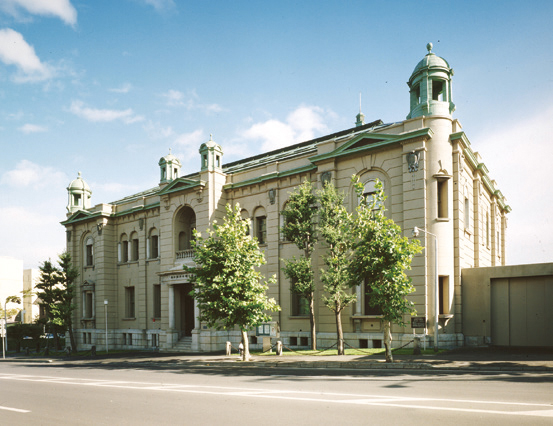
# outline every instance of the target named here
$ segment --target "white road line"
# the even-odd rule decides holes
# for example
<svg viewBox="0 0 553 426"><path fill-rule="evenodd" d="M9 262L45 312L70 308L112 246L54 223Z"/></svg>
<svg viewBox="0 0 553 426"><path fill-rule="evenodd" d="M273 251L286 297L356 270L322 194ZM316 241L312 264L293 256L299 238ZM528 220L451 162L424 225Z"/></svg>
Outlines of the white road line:
<svg viewBox="0 0 553 426"><path fill-rule="evenodd" d="M62 378L50 376L37 376L0 374L0 380L9 380L39 382L47 382L55 384L64 384L121 389L142 390L154 390L158 391L227 396L273 399L325 403L365 405L369 406L406 408L413 409L464 412L487 414L526 416L553 417L552 404L534 403L525 403L501 401L406 397L377 394L376 395L285 390L276 390L256 388L193 385L179 384L163 384L148 382L117 381L96 379ZM493 406L506 406L528 407L528 411L509 411L426 405L441 402L464 404L485 404ZM0 407L0 409L7 409L22 412L30 411ZM413 403L421 403L425 405L417 405ZM544 407L543 411L538 409Z"/></svg>
<svg viewBox="0 0 553 426"><path fill-rule="evenodd" d="M28 410L20 409L10 407L0 406L0 410L4 410L17 412L22 413L28 413L32 411Z"/></svg>

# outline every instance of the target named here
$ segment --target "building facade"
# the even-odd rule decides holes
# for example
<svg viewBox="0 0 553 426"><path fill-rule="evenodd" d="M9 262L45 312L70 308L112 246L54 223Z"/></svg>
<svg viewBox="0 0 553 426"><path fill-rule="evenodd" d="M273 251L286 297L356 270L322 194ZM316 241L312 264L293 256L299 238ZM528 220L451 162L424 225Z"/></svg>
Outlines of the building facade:
<svg viewBox="0 0 553 426"><path fill-rule="evenodd" d="M416 226L428 232L418 236L426 250L415 258L410 272L416 292L410 296L426 328L393 327L394 346L410 341L414 333L433 336L436 322L442 345L463 346L461 269L505 264L506 215L510 209L479 155L473 149L459 122L451 116L455 109L451 88L453 71L446 61L433 53L429 44L428 53L417 65L408 81L410 99L408 119L393 123L365 122L361 111L353 128L231 163L223 163L223 148L211 139L199 147L200 171L182 176L180 160L170 153L159 161L160 183L153 188L109 204L91 205L91 190L80 175L68 187L68 213L65 222L67 247L80 273L78 303L74 321L80 347L95 345L122 348L159 348L163 350L213 351L223 349L226 340L238 340L238 333L211 330L198 321L198 309L190 292L193 287L182 265L194 265L192 230L206 230L214 220L223 218L226 204L240 203L243 217L251 219L251 232L258 240L268 262L260 270L267 275L276 275L277 283L269 288L267 295L274 298L283 310L273 315L284 344L292 347L309 345L309 317L302 300L290 291L290 282L283 276L281 259L298 254L297 248L283 238L279 230L283 220L281 212L291 191L306 179L318 187L328 180L345 193L348 209L353 210L357 201L351 181L352 176L358 176L369 194L378 178L385 189L387 214L413 239L412 231ZM364 283L351 290L357 293L357 302L342 313L345 341L353 347L374 347L382 344L382 326L379 315L368 306ZM322 285L317 275L322 266L323 248L317 247L315 254L317 339L319 347L331 346L336 340L334 316L321 301ZM436 269L434 235L439 247ZM252 347L260 343L252 330Z"/></svg>

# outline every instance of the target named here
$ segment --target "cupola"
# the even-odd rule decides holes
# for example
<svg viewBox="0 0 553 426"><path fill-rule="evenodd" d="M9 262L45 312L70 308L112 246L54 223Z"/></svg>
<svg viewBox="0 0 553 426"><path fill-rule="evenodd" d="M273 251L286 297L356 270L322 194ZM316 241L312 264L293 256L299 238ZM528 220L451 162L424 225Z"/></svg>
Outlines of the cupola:
<svg viewBox="0 0 553 426"><path fill-rule="evenodd" d="M69 213L73 213L79 210L83 210L87 209L91 207L91 196L92 192L90 188L87 183L83 180L81 176L81 172L78 172L78 177L70 183L71 184L67 187L68 195L68 202L67 209Z"/></svg>
<svg viewBox="0 0 553 426"><path fill-rule="evenodd" d="M456 108L452 100L451 79L454 73L450 67L446 60L432 53L433 44L428 42L427 47L428 53L416 66L407 83L410 90L410 112L407 117L407 119L423 116L450 116Z"/></svg>
<svg viewBox="0 0 553 426"><path fill-rule="evenodd" d="M172 181L178 177L180 173L181 164L180 160L171 153L171 149L169 149L169 154L159 160L160 172L160 183L167 183Z"/></svg>
<svg viewBox="0 0 553 426"><path fill-rule="evenodd" d="M221 171L222 169L223 152L221 146L214 142L210 134L210 140L200 146L199 152L201 156L201 171L212 171L216 170Z"/></svg>

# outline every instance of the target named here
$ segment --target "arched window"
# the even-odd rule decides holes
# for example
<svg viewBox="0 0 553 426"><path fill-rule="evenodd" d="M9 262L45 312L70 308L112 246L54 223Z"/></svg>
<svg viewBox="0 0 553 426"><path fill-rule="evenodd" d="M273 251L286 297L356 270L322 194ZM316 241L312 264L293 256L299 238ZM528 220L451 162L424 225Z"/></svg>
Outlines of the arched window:
<svg viewBox="0 0 553 426"><path fill-rule="evenodd" d="M131 248L130 246L131 261L138 261L139 259L139 241L138 234L134 231L131 235L131 242L130 240Z"/></svg>
<svg viewBox="0 0 553 426"><path fill-rule="evenodd" d="M246 221L248 222L247 231L247 235L251 235L251 224L248 212L246 209L241 209L240 215L241 215L242 220Z"/></svg>
<svg viewBox="0 0 553 426"><path fill-rule="evenodd" d="M148 254L148 258L153 259L155 259L159 257L159 239L158 232L156 228L152 228L150 231L148 240L147 241L148 246L147 249Z"/></svg>
<svg viewBox="0 0 553 426"><path fill-rule="evenodd" d="M182 255L188 256L188 254L179 253L194 248L194 231L196 227L196 216L194 211L191 207L185 206L178 211L174 220L174 238L175 250L177 253L177 258Z"/></svg>
<svg viewBox="0 0 553 426"><path fill-rule="evenodd" d="M126 234L122 234L120 240L118 247L118 261L121 263L125 263L129 261L129 243L128 238Z"/></svg>
<svg viewBox="0 0 553 426"><path fill-rule="evenodd" d="M267 218L265 210L263 207L259 207L255 210L254 215L255 219L254 220L254 236L257 237L259 244L267 244Z"/></svg>
<svg viewBox="0 0 553 426"><path fill-rule="evenodd" d="M377 190L376 186L377 182L377 179L370 179L364 183L363 197L364 197L367 204L371 204L375 198ZM375 206L376 209L380 209L383 205L382 202L378 202ZM384 185L381 181L382 187L383 191L384 189Z"/></svg>
<svg viewBox="0 0 553 426"><path fill-rule="evenodd" d="M87 237L85 241L84 251L85 265L88 266L93 266L94 264L94 255L93 244L93 240L91 237Z"/></svg>

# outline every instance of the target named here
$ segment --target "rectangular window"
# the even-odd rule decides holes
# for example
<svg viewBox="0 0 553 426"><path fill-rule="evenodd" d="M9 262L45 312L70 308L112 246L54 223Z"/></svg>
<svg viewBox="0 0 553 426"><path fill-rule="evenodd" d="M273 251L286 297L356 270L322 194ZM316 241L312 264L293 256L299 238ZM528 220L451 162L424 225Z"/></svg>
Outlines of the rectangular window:
<svg viewBox="0 0 553 426"><path fill-rule="evenodd" d="M157 235L152 235L154 236L151 236L150 258L154 259L159 257L159 240Z"/></svg>
<svg viewBox="0 0 553 426"><path fill-rule="evenodd" d="M122 241L121 246L121 262L124 263L128 262L129 259L128 254L129 249L128 248L128 241Z"/></svg>
<svg viewBox="0 0 553 426"><path fill-rule="evenodd" d="M84 305L83 303L84 308L83 317L86 318L92 318L94 317L93 306L93 293L89 291L85 291L83 295L84 301Z"/></svg>
<svg viewBox="0 0 553 426"><path fill-rule="evenodd" d="M309 300L305 296L298 293L292 292L292 316L309 316Z"/></svg>
<svg viewBox="0 0 553 426"><path fill-rule="evenodd" d="M152 336L152 347L156 348L157 346L158 348L158 336L159 335L155 334L150 335Z"/></svg>
<svg viewBox="0 0 553 426"><path fill-rule="evenodd" d="M465 229L467 229L468 231L470 224L470 203L468 198L465 198L464 217Z"/></svg>
<svg viewBox="0 0 553 426"><path fill-rule="evenodd" d="M133 261L137 261L139 258L139 241L137 238L132 240L132 259Z"/></svg>
<svg viewBox="0 0 553 426"><path fill-rule="evenodd" d="M486 213L486 245L489 249L490 243L490 230L489 215L490 214Z"/></svg>
<svg viewBox="0 0 553 426"><path fill-rule="evenodd" d="M433 80L432 83L432 99L438 101L443 101L443 82L441 81Z"/></svg>
<svg viewBox="0 0 553 426"><path fill-rule="evenodd" d="M83 339L83 343L86 344L87 344L87 334L88 333L84 332L82 334Z"/></svg>
<svg viewBox="0 0 553 426"><path fill-rule="evenodd" d="M438 298L439 306L439 314L449 314L449 276L440 276L438 284L439 286L439 300Z"/></svg>
<svg viewBox="0 0 553 426"><path fill-rule="evenodd" d="M437 200L438 218L448 218L448 181L444 179L437 180Z"/></svg>
<svg viewBox="0 0 553 426"><path fill-rule="evenodd" d="M363 300L364 304L364 315L382 315L382 310L381 306L371 306L371 298L372 290L368 283L364 283L364 296Z"/></svg>
<svg viewBox="0 0 553 426"><path fill-rule="evenodd" d="M135 287L126 287L125 290L125 298L126 304L125 309L125 314L126 318L135 318Z"/></svg>
<svg viewBox="0 0 553 426"><path fill-rule="evenodd" d="M153 304L154 302L153 310L154 318L161 318L161 285L158 284L153 286Z"/></svg>
<svg viewBox="0 0 553 426"><path fill-rule="evenodd" d="M86 247L86 265L89 266L93 266L94 262L93 257L93 245L91 244L87 244Z"/></svg>
<svg viewBox="0 0 553 426"><path fill-rule="evenodd" d="M263 216L261 217L257 217L256 219L257 225L256 234L259 244L264 244L267 242L266 239L267 235L266 224L266 218L267 217Z"/></svg>

